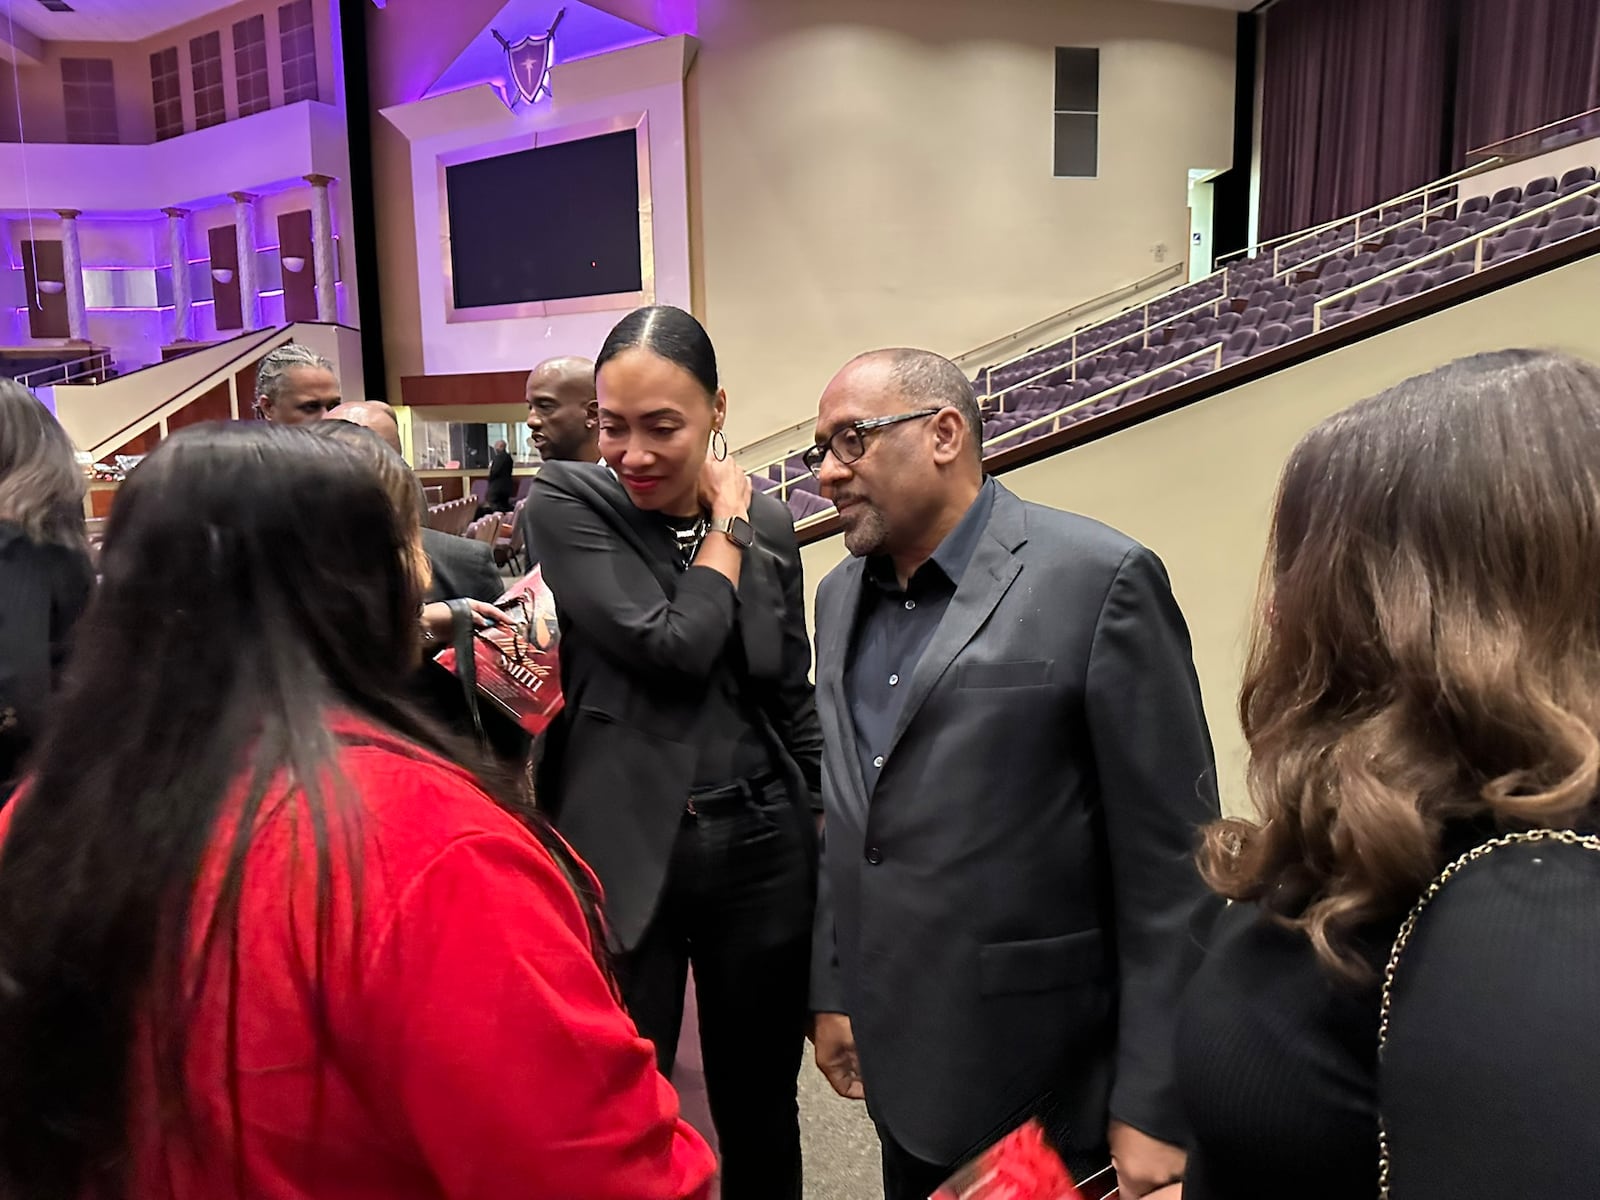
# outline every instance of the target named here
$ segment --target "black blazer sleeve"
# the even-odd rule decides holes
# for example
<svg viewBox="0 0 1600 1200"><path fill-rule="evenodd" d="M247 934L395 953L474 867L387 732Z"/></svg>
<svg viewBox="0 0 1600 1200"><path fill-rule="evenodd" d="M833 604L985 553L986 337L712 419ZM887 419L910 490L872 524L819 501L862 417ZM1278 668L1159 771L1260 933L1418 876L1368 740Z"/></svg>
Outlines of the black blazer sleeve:
<svg viewBox="0 0 1600 1200"><path fill-rule="evenodd" d="M791 515L785 506L777 519L763 522L759 537L778 556L783 598L780 675L766 708L774 728L802 771L815 813L822 811L821 788L822 735L811 677L812 659L811 642L806 628L803 567Z"/></svg>
<svg viewBox="0 0 1600 1200"><path fill-rule="evenodd" d="M1215 907L1193 863L1199 828L1219 817L1214 762L1186 626L1160 561L1146 548L1134 547L1122 559L1098 614L1088 668L1086 708L1104 808L1114 902L1120 996L1118 1046L1110 1115L1160 1139L1181 1144L1187 1137L1174 1084L1173 1055L1175 1018L1181 995L1201 956L1191 934L1200 908Z"/></svg>
<svg viewBox="0 0 1600 1200"><path fill-rule="evenodd" d="M1595 928L1600 906L1600 852L1548 842L1501 848L1463 869L1424 910L1396 971L1390 1027L1380 1070L1379 1107L1389 1134L1392 1200L1459 1200L1463 1197L1593 1196L1600 1153L1600 1093L1595 1088L1600 1049L1600 939Z"/></svg>
<svg viewBox="0 0 1600 1200"><path fill-rule="evenodd" d="M668 685L704 683L723 652L735 620L737 599L733 585L717 571L695 566L684 572L670 601L648 563L585 494L569 485L570 465L550 464L536 477L526 508L539 549L543 574L558 602L562 618L586 633L597 649L633 675Z"/></svg>
<svg viewBox="0 0 1600 1200"><path fill-rule="evenodd" d="M493 603L505 592L506 586L497 569L491 548L485 543L436 530L425 529L422 536L424 550L429 559L434 576L425 598L430 602L461 598L470 598Z"/></svg>

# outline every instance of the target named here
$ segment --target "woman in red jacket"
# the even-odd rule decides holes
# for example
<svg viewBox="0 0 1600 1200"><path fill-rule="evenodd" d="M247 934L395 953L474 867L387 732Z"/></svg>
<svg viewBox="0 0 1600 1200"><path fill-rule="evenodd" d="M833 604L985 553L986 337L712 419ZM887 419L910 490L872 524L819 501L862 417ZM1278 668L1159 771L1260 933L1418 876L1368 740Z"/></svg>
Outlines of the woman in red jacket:
<svg viewBox="0 0 1600 1200"><path fill-rule="evenodd" d="M164 442L123 486L105 541L103 570L36 773L0 824L0 1195L40 1200L121 1197L551 1198L642 1200L705 1196L714 1165L707 1147L678 1117L676 1098L617 1002L602 956L592 877L535 816L447 760L460 752L395 701L417 659L422 586L382 487L348 448L293 430L251 425L188 430Z"/></svg>

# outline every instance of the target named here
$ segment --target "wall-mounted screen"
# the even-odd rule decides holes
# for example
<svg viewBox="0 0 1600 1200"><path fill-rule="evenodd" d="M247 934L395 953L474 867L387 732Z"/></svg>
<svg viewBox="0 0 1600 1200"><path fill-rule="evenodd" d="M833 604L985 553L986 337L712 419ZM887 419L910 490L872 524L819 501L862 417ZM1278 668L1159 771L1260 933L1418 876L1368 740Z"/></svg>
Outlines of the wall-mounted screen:
<svg viewBox="0 0 1600 1200"><path fill-rule="evenodd" d="M643 288L640 221L639 155L636 131L630 129L447 166L445 177L455 309L467 309L638 292Z"/></svg>

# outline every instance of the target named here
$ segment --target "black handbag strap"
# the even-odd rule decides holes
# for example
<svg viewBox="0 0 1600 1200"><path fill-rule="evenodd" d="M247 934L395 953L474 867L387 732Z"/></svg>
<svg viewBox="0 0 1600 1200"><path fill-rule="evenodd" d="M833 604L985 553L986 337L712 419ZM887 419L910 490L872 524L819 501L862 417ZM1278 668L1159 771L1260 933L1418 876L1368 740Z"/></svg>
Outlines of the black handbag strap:
<svg viewBox="0 0 1600 1200"><path fill-rule="evenodd" d="M480 711L477 693L477 676L475 650L475 621L470 604L464 599L453 599L446 602L452 616L451 642L455 652L455 673L462 686L465 702L470 714L480 745L487 746L487 739Z"/></svg>

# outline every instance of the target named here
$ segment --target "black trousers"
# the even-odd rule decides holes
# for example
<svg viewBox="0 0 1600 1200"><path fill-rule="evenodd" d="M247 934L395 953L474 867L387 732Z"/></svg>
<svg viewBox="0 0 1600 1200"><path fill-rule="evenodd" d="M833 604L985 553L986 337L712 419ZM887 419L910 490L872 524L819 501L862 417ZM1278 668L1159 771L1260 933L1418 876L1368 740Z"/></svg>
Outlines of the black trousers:
<svg viewBox="0 0 1600 1200"><path fill-rule="evenodd" d="M881 1146L884 1200L928 1200L932 1193L954 1174L958 1164L943 1166L929 1163L914 1156L897 1143L884 1125L875 1122Z"/></svg>
<svg viewBox="0 0 1600 1200"><path fill-rule="evenodd" d="M801 1164L796 1088L805 1030L814 886L814 845L807 813L795 810L781 784L772 784L753 796L686 817L679 833L660 906L641 943L617 964L624 1000L641 1033L655 1044L660 1069L670 1077L682 1022L687 970L693 963L702 1052L710 1108L721 1148L723 1200L800 1200Z"/></svg>

